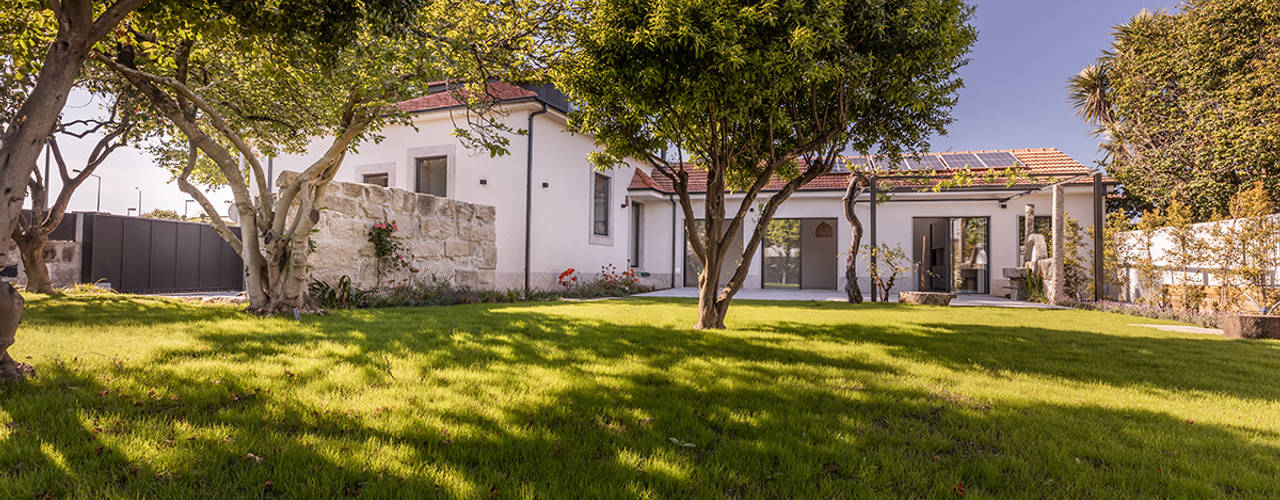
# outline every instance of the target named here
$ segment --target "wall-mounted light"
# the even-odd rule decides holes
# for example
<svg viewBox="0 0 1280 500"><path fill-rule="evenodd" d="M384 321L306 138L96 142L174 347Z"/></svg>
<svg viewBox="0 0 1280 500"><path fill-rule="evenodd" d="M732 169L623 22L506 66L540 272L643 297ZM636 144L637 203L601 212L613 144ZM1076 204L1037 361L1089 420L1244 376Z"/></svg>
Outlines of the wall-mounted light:
<svg viewBox="0 0 1280 500"><path fill-rule="evenodd" d="M622 204L621 203L621 208L626 209L629 205L629 197L624 197L624 200Z"/></svg>
<svg viewBox="0 0 1280 500"><path fill-rule="evenodd" d="M1007 209L1007 203L1000 203L999 207L1002 209Z"/></svg>
<svg viewBox="0 0 1280 500"><path fill-rule="evenodd" d="M541 187L545 189L550 187L548 182L542 182L541 185Z"/></svg>
<svg viewBox="0 0 1280 500"><path fill-rule="evenodd" d="M479 180L479 184L482 185L487 185L487 179L482 178Z"/></svg>

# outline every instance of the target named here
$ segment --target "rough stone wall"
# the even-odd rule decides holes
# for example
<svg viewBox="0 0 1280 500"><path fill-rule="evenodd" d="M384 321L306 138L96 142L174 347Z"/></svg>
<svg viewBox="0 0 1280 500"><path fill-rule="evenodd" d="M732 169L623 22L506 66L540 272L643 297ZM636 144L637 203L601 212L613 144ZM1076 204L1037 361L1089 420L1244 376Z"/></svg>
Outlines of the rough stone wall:
<svg viewBox="0 0 1280 500"><path fill-rule="evenodd" d="M46 243L44 250L44 255L54 287L63 287L75 285L81 280L81 243L73 241L51 240ZM7 261L0 267L17 266L18 272L16 283L26 285L26 274L25 269L21 262L20 255L16 243L10 241Z"/></svg>
<svg viewBox="0 0 1280 500"><path fill-rule="evenodd" d="M326 189L320 203L322 207L320 219L311 237L315 249L309 260L312 278L334 284L343 275L349 276L355 285L362 288L382 288L435 278L448 280L459 286L483 289L493 288L497 261L495 208L396 189L358 183L332 182ZM373 244L368 241L368 232L373 223L395 221L399 229L392 237L405 247L403 254L409 262L408 267L386 270L380 279ZM287 172L280 176L278 183L285 184L294 179L295 173Z"/></svg>

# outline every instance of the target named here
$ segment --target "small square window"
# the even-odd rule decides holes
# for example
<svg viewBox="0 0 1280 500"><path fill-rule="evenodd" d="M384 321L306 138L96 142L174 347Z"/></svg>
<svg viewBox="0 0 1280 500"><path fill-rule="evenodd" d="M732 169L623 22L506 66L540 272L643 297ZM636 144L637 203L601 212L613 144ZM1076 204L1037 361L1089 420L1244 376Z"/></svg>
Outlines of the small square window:
<svg viewBox="0 0 1280 500"><path fill-rule="evenodd" d="M364 174L362 177L362 182L366 184L370 184L388 188L389 180L389 173L374 173L372 174Z"/></svg>
<svg viewBox="0 0 1280 500"><path fill-rule="evenodd" d="M447 197L447 157L439 156L416 159L416 192L442 197Z"/></svg>

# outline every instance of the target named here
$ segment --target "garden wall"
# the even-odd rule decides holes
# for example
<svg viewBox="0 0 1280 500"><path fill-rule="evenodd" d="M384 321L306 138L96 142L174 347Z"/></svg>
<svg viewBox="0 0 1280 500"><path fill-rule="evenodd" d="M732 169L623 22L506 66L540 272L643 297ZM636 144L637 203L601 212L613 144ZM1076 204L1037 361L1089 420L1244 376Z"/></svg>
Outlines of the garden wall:
<svg viewBox="0 0 1280 500"><path fill-rule="evenodd" d="M80 281L82 264L80 243L75 241L50 240L45 244L44 255L52 283L56 287L64 287L74 285ZM3 263L0 267L16 266L17 270L16 284L26 284L26 273L21 261L16 243L11 240L9 244L8 261Z"/></svg>
<svg viewBox="0 0 1280 500"><path fill-rule="evenodd" d="M355 285L362 288L385 288L433 278L449 280L456 285L481 289L493 289L497 262L495 208L397 189L360 183L332 182L324 191L320 219L311 237L315 249L309 260L312 278L334 284L343 275L349 276ZM380 278L373 244L368 241L369 230L373 223L395 221L400 229L392 236L403 245L408 266L386 269ZM291 182L297 173L284 171L277 181L280 186Z"/></svg>

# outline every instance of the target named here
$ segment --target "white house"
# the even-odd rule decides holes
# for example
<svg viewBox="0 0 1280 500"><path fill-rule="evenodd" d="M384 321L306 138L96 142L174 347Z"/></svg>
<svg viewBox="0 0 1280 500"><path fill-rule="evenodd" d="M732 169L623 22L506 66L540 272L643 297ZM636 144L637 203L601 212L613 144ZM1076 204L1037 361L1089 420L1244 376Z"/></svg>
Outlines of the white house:
<svg viewBox="0 0 1280 500"><path fill-rule="evenodd" d="M393 126L382 130L383 141L363 144L345 160L336 180L384 185L496 207L498 262L495 279L497 288L555 288L557 275L571 267L588 276L606 265L631 266L646 285L657 288L695 286L698 263L685 248L682 219L670 181L644 164L600 172L592 169L586 154L596 149L593 138L566 130L568 104L563 95L551 87L523 87L495 82L491 92L501 100L499 120L514 130L529 130L529 136L512 136L509 155L491 158L486 151L467 150L451 133L463 119L460 105L445 91L399 104L413 116L413 126ZM868 194L856 209L868 231L862 243L870 244L873 224L877 242L899 247L930 271L901 278L898 289L930 289L1001 294L1007 284L1000 269L1017 266L1024 205L1035 205L1041 225L1046 225L1052 202L1045 183L1066 180L1065 209L1085 226L1094 221L1095 191L1090 170L1054 148L929 154L908 160L889 181L900 184L913 175L929 175L966 165L978 171L1020 165L1033 176L1013 184L972 185L938 193L900 188L878 203L874 224ZM767 241L755 254L745 288L842 289L850 228L844 220L841 200L849 178L847 170L822 176L793 195L779 210L775 219L786 229L774 233L787 241ZM308 154L274 159L274 170L301 170L320 153L319 144ZM850 157L849 164L885 161L878 158ZM865 263L860 258L860 276L866 279ZM756 222L750 219L744 231L753 231ZM740 198L729 195L731 210ZM693 191L700 187L695 171ZM696 199L695 214L703 211Z"/></svg>

